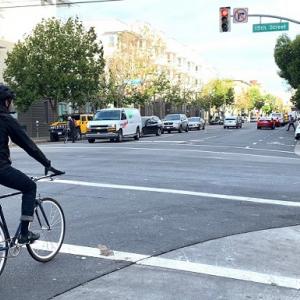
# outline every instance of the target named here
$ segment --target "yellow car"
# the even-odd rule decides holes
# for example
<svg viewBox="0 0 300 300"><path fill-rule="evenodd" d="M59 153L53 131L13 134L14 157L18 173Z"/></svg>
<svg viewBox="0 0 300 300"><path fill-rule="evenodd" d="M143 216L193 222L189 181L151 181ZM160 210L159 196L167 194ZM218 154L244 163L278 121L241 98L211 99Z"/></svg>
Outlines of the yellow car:
<svg viewBox="0 0 300 300"><path fill-rule="evenodd" d="M68 115L62 115L59 120L50 124L49 128L50 136L50 141L57 141L61 138L65 136L65 134L67 131L67 121ZM77 139L80 139L81 135L86 133L87 131L87 123L94 118L92 114L81 114L77 113L79 114L71 114L71 117L74 119L76 127L77 133Z"/></svg>

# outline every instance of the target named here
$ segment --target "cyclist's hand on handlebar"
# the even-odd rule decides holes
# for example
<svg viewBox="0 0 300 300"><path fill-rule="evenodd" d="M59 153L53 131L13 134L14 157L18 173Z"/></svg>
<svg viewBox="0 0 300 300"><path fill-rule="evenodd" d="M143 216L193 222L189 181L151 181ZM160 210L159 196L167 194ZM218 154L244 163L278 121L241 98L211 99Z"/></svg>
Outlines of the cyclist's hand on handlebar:
<svg viewBox="0 0 300 300"><path fill-rule="evenodd" d="M54 175L62 175L66 173L63 171L58 170L54 168L51 166L47 167L45 167L45 175L49 174L47 173L50 172Z"/></svg>

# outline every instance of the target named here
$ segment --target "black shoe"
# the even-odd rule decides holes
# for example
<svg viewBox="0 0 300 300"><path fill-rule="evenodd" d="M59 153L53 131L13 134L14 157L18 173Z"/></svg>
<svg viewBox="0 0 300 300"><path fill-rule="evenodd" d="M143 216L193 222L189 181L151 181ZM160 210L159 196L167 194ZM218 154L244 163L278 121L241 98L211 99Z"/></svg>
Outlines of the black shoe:
<svg viewBox="0 0 300 300"><path fill-rule="evenodd" d="M18 240L19 244L30 244L34 242L34 241L39 239L40 238L40 234L31 232L32 231L27 231L29 232L25 235L20 235Z"/></svg>

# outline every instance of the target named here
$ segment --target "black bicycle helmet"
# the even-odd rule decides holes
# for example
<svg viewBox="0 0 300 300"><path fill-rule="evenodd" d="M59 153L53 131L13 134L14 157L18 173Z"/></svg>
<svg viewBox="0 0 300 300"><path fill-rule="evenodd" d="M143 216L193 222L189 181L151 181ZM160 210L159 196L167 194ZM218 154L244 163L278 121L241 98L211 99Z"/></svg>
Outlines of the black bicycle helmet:
<svg viewBox="0 0 300 300"><path fill-rule="evenodd" d="M7 86L1 83L0 84L0 102L4 102L6 100L11 100L15 99L15 93Z"/></svg>

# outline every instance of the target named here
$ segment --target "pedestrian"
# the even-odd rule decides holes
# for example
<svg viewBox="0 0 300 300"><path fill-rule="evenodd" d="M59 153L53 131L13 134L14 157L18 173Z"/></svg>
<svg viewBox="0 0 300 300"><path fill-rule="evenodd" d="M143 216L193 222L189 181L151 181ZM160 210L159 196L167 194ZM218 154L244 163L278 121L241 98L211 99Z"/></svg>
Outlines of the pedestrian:
<svg viewBox="0 0 300 300"><path fill-rule="evenodd" d="M295 132L295 127L294 123L295 121L292 115L289 115L289 119L287 132L288 130L289 132L290 127L292 126Z"/></svg>
<svg viewBox="0 0 300 300"><path fill-rule="evenodd" d="M71 140L72 138L72 143L75 143L76 135L76 127L75 122L71 116L69 116L68 119L68 131L70 135Z"/></svg>
<svg viewBox="0 0 300 300"><path fill-rule="evenodd" d="M45 173L51 172L55 174L62 174L64 173L53 168L50 161L28 136L16 119L11 116L10 112L10 108L15 97L14 92L7 86L3 84L0 84L0 184L7 187L18 190L22 192L22 196L20 234L18 238L18 243L23 244L31 243L40 238L40 234L29 231L29 223L33 221L34 215L34 209L36 201L36 183L29 177L16 168L12 167L12 162L9 147L9 140L25 150L28 154L45 167Z"/></svg>

